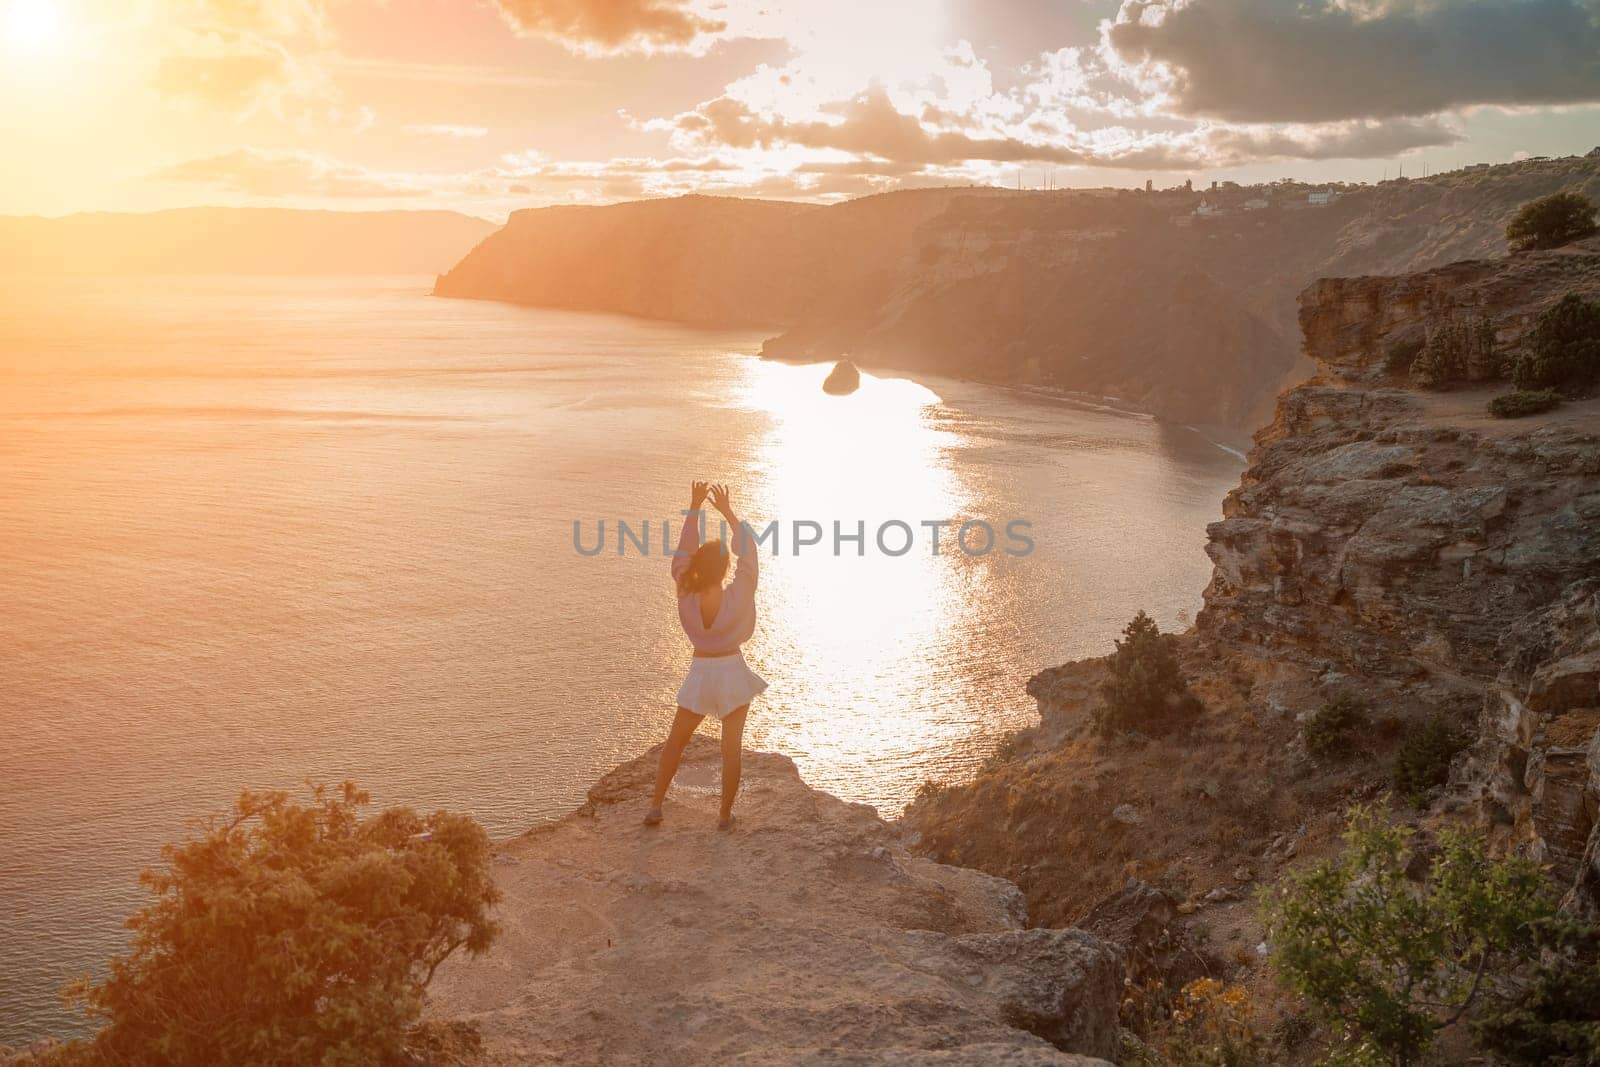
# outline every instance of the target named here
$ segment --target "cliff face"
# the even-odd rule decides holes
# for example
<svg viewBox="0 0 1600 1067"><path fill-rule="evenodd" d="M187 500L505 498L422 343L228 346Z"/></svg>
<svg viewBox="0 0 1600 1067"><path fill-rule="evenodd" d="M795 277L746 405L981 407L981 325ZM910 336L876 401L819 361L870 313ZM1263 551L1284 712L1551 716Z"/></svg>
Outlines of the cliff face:
<svg viewBox="0 0 1600 1067"><path fill-rule="evenodd" d="M1038 921L1072 922L1131 872L1170 888L1217 930L1240 941L1233 959L1247 962L1257 938L1240 883L1271 878L1288 862L1334 850L1347 807L1389 789L1389 765L1405 725L1440 714L1471 740L1435 810L1476 817L1497 844L1542 860L1576 909L1600 908L1600 398L1568 403L1541 416L1508 421L1489 418L1484 404L1504 383L1434 393L1411 390L1389 371L1391 351L1451 318L1487 319L1502 353L1515 354L1536 314L1570 291L1600 298L1600 239L1556 251L1461 263L1415 275L1324 280L1300 299L1306 351L1319 374L1281 396L1273 422L1258 433L1247 471L1207 533L1215 570L1194 630L1175 639L1184 671L1208 710L1182 737L1153 740L1092 738L1086 722L1100 700L1106 661L1088 660L1043 671L1028 683L1042 717L969 783L926 790L904 817L930 855L1014 879ZM1349 760L1313 760L1302 745L1303 720L1342 691L1366 699L1375 726Z"/></svg>
<svg viewBox="0 0 1600 1067"><path fill-rule="evenodd" d="M1344 189L1330 206L1311 207L1305 186L1281 185L1188 192L925 190L887 194L827 207L699 197L592 208L555 208L516 213L506 227L438 280L439 295L487 298L705 322L769 323L784 330L763 348L774 358L834 361L849 355L857 363L1107 395L1161 416L1237 438L1269 418L1277 392L1310 372L1298 351L1295 293L1323 275L1421 270L1465 257L1501 254L1505 222L1525 200L1566 188L1600 198L1600 156L1518 163Z"/></svg>
<svg viewBox="0 0 1600 1067"><path fill-rule="evenodd" d="M925 190L826 207L810 204L696 196L595 207L556 207L514 212L503 227L437 280L435 295L499 300L558 308L608 311L691 323L787 325L808 314L832 314L843 300L870 300L884 291L919 225L943 210L957 191Z"/></svg>
<svg viewBox="0 0 1600 1067"><path fill-rule="evenodd" d="M1320 672L1343 672L1411 704L1448 706L1460 715L1475 707L1503 661L1496 645L1512 622L1558 598L1565 586L1600 572L1600 404L1573 403L1541 418L1501 422L1484 414L1484 400L1500 387L1434 394L1415 392L1392 380L1385 361L1396 345L1421 340L1430 326L1465 315L1490 321L1502 351L1515 351L1536 315L1569 291L1600 295L1600 242L1569 249L1492 261L1471 261L1417 275L1323 280L1304 291L1301 309L1307 351L1321 374L1284 395L1273 423L1261 431L1240 487L1223 502L1224 520L1210 527L1208 551L1216 567L1197 626L1201 638L1231 652Z"/></svg>
<svg viewBox="0 0 1600 1067"><path fill-rule="evenodd" d="M1085 931L1025 929L1021 895L1007 881L911 856L898 834L871 810L807 788L786 757L747 752L738 823L730 834L715 831L719 754L716 744L698 737L689 748L659 829L639 825L654 776L655 752L620 766L593 788L583 809L503 847L497 858L504 935L485 958L449 961L430 988L432 1014L477 1023L491 1064L905 1064L1100 1067L1115 1050L1124 961L1117 950Z"/></svg>
<svg viewBox="0 0 1600 1067"><path fill-rule="evenodd" d="M1291 694L1353 689L1394 715L1445 714L1478 741L1455 771L1456 791L1474 804L1499 844L1551 864L1552 875L1585 909L1600 905L1600 734L1600 623L1595 590L1600 587L1600 399L1568 404L1539 418L1501 422L1483 414L1488 389L1425 395L1398 386L1386 368L1386 354L1450 318L1487 319L1503 352L1515 352L1538 313L1569 292L1600 298L1600 238L1564 250L1469 262L1418 275L1323 280L1302 294L1301 313L1307 352L1322 373L1282 398L1275 421L1260 433L1241 486L1224 501L1224 520L1211 526L1208 552L1217 565L1197 625L1199 641L1256 677L1271 677L1262 697L1294 703Z"/></svg>

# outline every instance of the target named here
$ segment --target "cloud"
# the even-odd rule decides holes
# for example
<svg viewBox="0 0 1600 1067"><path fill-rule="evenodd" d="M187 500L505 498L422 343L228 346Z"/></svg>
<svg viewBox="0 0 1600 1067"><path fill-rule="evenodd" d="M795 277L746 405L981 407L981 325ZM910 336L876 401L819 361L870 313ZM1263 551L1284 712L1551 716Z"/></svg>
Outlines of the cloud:
<svg viewBox="0 0 1600 1067"><path fill-rule="evenodd" d="M1208 127L1203 135L1210 153L1221 165L1241 164L1263 159L1293 159L1310 160L1390 158L1418 148L1441 147L1460 143L1464 136L1455 126L1437 116L1417 119L1358 120L1315 124L1276 124L1245 126L1220 125Z"/></svg>
<svg viewBox="0 0 1600 1067"><path fill-rule="evenodd" d="M1314 122L1427 115L1479 105L1535 106L1600 102L1600 0L1231 0L1124 0L1116 17L1102 25L1102 55L1130 81L1179 114L1246 122Z"/></svg>
<svg viewBox="0 0 1600 1067"><path fill-rule="evenodd" d="M404 127L406 133L423 136L437 136L462 139L476 139L486 137L489 131L487 127L452 124L409 124Z"/></svg>
<svg viewBox="0 0 1600 1067"><path fill-rule="evenodd" d="M189 160L159 170L149 177L158 182L193 184L254 198L275 199L290 197L341 198L386 198L422 195L431 191L428 183L414 176L374 171L307 152L268 152L247 147L227 153Z"/></svg>
<svg viewBox="0 0 1600 1067"><path fill-rule="evenodd" d="M123 36L117 47L135 56L149 57L149 86L168 101L229 113L240 118L271 116L304 127L343 127L359 132L372 124L372 108L345 100L335 84L331 62L336 58L335 41L324 0L149 0L110 8L117 14L106 16L105 26Z"/></svg>
<svg viewBox="0 0 1600 1067"><path fill-rule="evenodd" d="M378 198L393 206L432 207L443 201L488 213L535 204L577 203L590 204L642 198L703 194L834 200L909 186L986 183L989 176L971 169L856 161L843 157L833 160L804 160L758 149L691 156L619 157L606 160L553 160L538 152L508 153L492 165L458 172L416 172L382 171L312 153L270 151L250 147L181 162L146 176L153 182L200 186L253 202L304 203Z"/></svg>
<svg viewBox="0 0 1600 1067"><path fill-rule="evenodd" d="M681 0L494 0L506 20L520 33L552 39L581 54L596 54L676 52L702 53L728 27L725 21L708 17Z"/></svg>
<svg viewBox="0 0 1600 1067"><path fill-rule="evenodd" d="M187 98L226 110L244 112L297 81L295 63L286 50L266 42L251 41L223 46L218 43L200 43L183 52L160 57L152 82L155 88L169 98Z"/></svg>
<svg viewBox="0 0 1600 1067"><path fill-rule="evenodd" d="M669 130L680 148L697 150L799 148L847 153L859 166L876 160L916 166L950 166L973 162L1046 164L1155 169L1226 167L1266 159L1379 158L1414 148L1455 143L1461 134L1438 118L1264 126L1205 122L1174 129L1137 129L1112 125L1084 131L1059 115L1031 113L1014 123L980 123L969 128L947 125L967 118L947 110L931 109L921 117L902 112L882 87L873 87L855 98L825 107L820 117L797 122L759 113L742 102L724 95L669 119L644 124L648 128ZM930 114L947 124L930 128L923 119Z"/></svg>

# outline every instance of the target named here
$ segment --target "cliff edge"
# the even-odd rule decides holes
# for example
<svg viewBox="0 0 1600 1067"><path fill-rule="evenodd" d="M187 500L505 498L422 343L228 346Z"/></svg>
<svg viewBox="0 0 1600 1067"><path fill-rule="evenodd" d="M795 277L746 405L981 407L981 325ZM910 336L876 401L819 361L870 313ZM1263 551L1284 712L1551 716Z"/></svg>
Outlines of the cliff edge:
<svg viewBox="0 0 1600 1067"><path fill-rule="evenodd" d="M1256 434L1247 469L1207 535L1214 571L1196 627L1174 640L1186 677L1208 710L1179 737L1093 736L1088 721L1101 702L1106 660L1085 660L1042 671L1029 682L1042 722L1014 738L972 782L926 789L904 818L933 858L972 865L1019 883L1036 922L1071 923L1131 873L1159 885L1211 927L1229 969L1250 973L1260 952L1248 885L1276 879L1285 866L1336 851L1346 809L1391 790L1391 766L1406 732L1437 719L1468 743L1420 817L1478 822L1498 847L1538 859L1577 910L1600 909L1600 463L1600 398L1569 402L1535 417L1501 421L1486 414L1487 400L1510 387L1493 375L1440 392L1414 389L1402 359L1434 332L1470 320L1503 359L1516 356L1538 314L1568 293L1600 298L1600 238L1562 249L1457 263L1419 274L1323 279L1301 294L1300 321L1317 376L1281 395L1274 420ZM1304 745L1304 725L1325 703L1345 694L1364 702L1370 719L1346 758L1315 758Z"/></svg>
<svg viewBox="0 0 1600 1067"><path fill-rule="evenodd" d="M475 1023L483 1035L487 1062L510 1064L886 1064L1090 1066L1115 1053L1123 966L1118 950L1082 930L1025 929L1021 896L1013 885L977 871L949 867L908 853L900 835L866 806L849 804L805 786L791 760L770 753L747 753L737 824L729 834L714 831L720 757L716 744L698 737L687 752L659 829L639 824L654 776L655 750L622 765L596 784L579 811L504 845L497 857L504 935L487 957L450 961L432 984L430 1013Z"/></svg>

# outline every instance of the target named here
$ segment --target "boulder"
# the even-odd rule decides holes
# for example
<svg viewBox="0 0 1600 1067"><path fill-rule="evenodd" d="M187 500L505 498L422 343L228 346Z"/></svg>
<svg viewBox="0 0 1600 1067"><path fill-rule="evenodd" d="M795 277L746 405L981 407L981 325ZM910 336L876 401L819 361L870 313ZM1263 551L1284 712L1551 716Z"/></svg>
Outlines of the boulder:
<svg viewBox="0 0 1600 1067"><path fill-rule="evenodd" d="M1600 707L1600 647L1542 665L1534 671L1526 702L1533 710L1543 712L1561 712L1576 708Z"/></svg>

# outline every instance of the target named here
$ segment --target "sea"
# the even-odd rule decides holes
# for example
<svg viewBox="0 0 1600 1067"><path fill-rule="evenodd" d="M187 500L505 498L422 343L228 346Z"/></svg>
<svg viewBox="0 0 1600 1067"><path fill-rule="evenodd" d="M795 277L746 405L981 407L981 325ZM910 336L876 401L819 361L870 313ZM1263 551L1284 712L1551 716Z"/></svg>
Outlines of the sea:
<svg viewBox="0 0 1600 1067"><path fill-rule="evenodd" d="M924 781L966 777L1007 732L1037 721L1025 683L1040 668L1109 651L1121 627L1142 608L1167 629L1188 625L1209 575L1204 529L1241 473L1240 458L1190 430L1071 399L867 367L854 395L823 394L827 366L765 362L754 355L770 331L691 328L624 317L435 298L421 277L83 277L7 279L0 289L0 1045L84 1031L58 990L127 947L124 919L147 899L137 876L241 792L353 780L382 805L466 811L503 837L572 811L598 776L664 737L690 651L678 628L667 555L695 478L729 484L737 512L763 533L758 629L745 654L770 686L749 714L747 745L790 755L810 784L896 816Z"/></svg>

